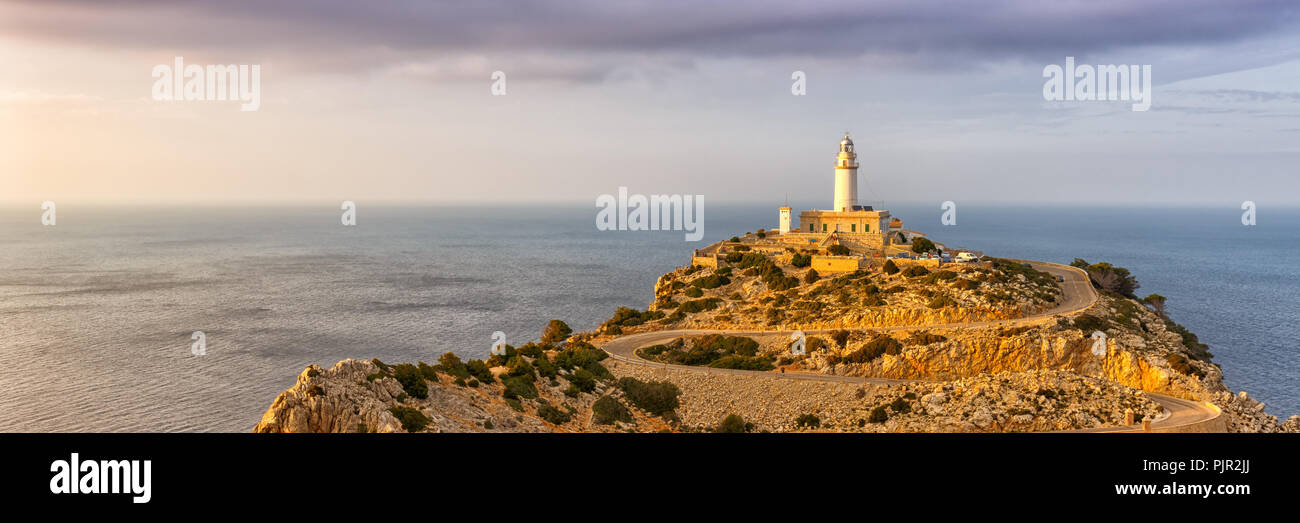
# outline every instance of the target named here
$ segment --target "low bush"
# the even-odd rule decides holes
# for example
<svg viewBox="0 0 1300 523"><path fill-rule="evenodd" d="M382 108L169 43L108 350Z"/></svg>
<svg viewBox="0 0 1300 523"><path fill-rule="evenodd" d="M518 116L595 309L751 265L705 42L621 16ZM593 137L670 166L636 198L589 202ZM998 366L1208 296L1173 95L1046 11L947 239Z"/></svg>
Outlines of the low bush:
<svg viewBox="0 0 1300 523"><path fill-rule="evenodd" d="M415 364L403 363L392 367L394 376L402 386L405 393L417 398L424 399L428 397L428 388L424 375Z"/></svg>
<svg viewBox="0 0 1300 523"><path fill-rule="evenodd" d="M883 406L878 406L873 408L869 415L868 421L872 423L882 423L888 420L888 414Z"/></svg>
<svg viewBox="0 0 1300 523"><path fill-rule="evenodd" d="M928 302L927 306L932 309L936 309L948 307L956 306L956 301L952 298L946 295L939 295L934 297Z"/></svg>
<svg viewBox="0 0 1300 523"><path fill-rule="evenodd" d="M552 319L544 329L541 337L540 342L544 344L553 344L562 342L567 339L573 330L564 322L558 319Z"/></svg>
<svg viewBox="0 0 1300 523"><path fill-rule="evenodd" d="M715 427L714 432L721 433L743 433L747 431L746 424L741 416L733 413L727 416Z"/></svg>
<svg viewBox="0 0 1300 523"><path fill-rule="evenodd" d="M419 410L414 408L401 406L395 406L388 409L391 414L400 422L404 430L408 432L418 432L427 427L431 420Z"/></svg>
<svg viewBox="0 0 1300 523"><path fill-rule="evenodd" d="M441 371L449 375L459 378L467 378L470 376L466 366L458 356L451 352L440 355L438 367Z"/></svg>
<svg viewBox="0 0 1300 523"><path fill-rule="evenodd" d="M712 274L693 280L690 285L699 289L711 289L727 285L732 281L725 275Z"/></svg>
<svg viewBox="0 0 1300 523"><path fill-rule="evenodd" d="M874 360L885 354L896 355L901 353L902 349L902 345L895 339L887 335L879 335L862 347L854 351L843 357L843 361L854 363L866 363Z"/></svg>
<svg viewBox="0 0 1300 523"><path fill-rule="evenodd" d="M820 425L820 421L819 417L813 414L804 414L796 418L796 426L803 428L818 428Z"/></svg>
<svg viewBox="0 0 1300 523"><path fill-rule="evenodd" d="M923 276L930 274L930 271L922 265L910 265L907 269L903 271L903 275L907 277L912 278Z"/></svg>
<svg viewBox="0 0 1300 523"><path fill-rule="evenodd" d="M597 424L612 424L615 422L628 422L632 421L631 411L616 398L612 396L607 395L601 397L593 403L593 421Z"/></svg>
<svg viewBox="0 0 1300 523"><path fill-rule="evenodd" d="M904 340L904 344L909 346L920 345L929 345L935 343L946 341L946 337L938 334L934 334L926 331L915 331L910 334L909 337Z"/></svg>
<svg viewBox="0 0 1300 523"><path fill-rule="evenodd" d="M537 410L537 415L544 420L557 425L566 423L571 420L571 415L559 409L548 404L540 406Z"/></svg>
<svg viewBox="0 0 1300 523"><path fill-rule="evenodd" d="M476 360L469 360L466 364L467 372L473 377L483 382L489 383L494 381L494 378L489 368L483 361L475 359Z"/></svg>
<svg viewBox="0 0 1300 523"><path fill-rule="evenodd" d="M665 381L653 381L645 382L629 377L623 377L618 382L618 386L635 406L652 414L663 415L673 412L679 405L680 390L675 384Z"/></svg>
<svg viewBox="0 0 1300 523"><path fill-rule="evenodd" d="M893 260L886 260L882 267L882 272L890 275L898 273L900 270L894 262Z"/></svg>

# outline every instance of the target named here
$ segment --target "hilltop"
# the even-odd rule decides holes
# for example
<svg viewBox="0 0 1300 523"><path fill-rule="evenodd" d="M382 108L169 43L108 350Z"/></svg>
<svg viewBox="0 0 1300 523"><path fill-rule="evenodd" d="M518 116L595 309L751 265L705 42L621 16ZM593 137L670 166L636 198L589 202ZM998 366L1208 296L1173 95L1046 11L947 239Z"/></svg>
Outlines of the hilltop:
<svg viewBox="0 0 1300 523"><path fill-rule="evenodd" d="M858 270L822 275L808 265L811 252L754 252L742 242L723 242L718 267L686 266L660 277L646 311L622 307L596 330L575 334L560 320L551 321L538 340L479 362L446 354L435 364L345 360L328 369L311 365L299 375L297 384L277 397L254 430L258 432L607 432L730 431L990 432L1137 429L1145 417L1161 430L1300 431L1300 416L1281 423L1245 393L1229 392L1207 346L1163 313L1163 297L1136 298L1137 280L1122 268L1076 260L1075 267L997 259L968 263L929 264L912 260L864 260ZM803 334L804 354L793 353L794 330ZM1176 423L1180 415L1195 419L1195 423Z"/></svg>

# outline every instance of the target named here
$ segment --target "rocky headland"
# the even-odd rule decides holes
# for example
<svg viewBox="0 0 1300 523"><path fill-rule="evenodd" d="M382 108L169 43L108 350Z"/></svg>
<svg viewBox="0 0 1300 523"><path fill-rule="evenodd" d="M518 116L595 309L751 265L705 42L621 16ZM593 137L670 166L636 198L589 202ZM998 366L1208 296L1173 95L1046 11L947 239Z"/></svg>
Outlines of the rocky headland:
<svg viewBox="0 0 1300 523"><path fill-rule="evenodd" d="M1229 392L1207 346L1164 314L1163 297L1136 298L1137 281L1122 268L1076 260L1079 283L1096 297L1086 306L1053 314L1065 303L1065 280L1024 263L998 259L938 266L888 262L848 273L820 276L794 253L760 254L745 248L743 240L735 243L720 267L685 266L660 277L647 310L621 308L596 330L575 334L559 319L546 326L539 340L485 359L464 361L448 352L435 364L345 360L329 368L310 366L270 405L254 432L693 432L697 431L980 432L1143 430L1143 420L1187 431L1300 432L1300 416L1281 422L1247 394ZM601 347L631 334L683 333L614 359ZM1202 410L1204 419L1174 427L1166 397Z"/></svg>

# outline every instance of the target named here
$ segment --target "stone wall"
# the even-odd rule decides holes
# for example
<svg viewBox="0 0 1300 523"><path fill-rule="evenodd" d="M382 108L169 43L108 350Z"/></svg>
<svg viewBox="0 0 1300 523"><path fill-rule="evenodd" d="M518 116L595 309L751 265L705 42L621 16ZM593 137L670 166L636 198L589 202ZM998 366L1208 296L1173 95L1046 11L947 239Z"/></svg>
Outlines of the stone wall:
<svg viewBox="0 0 1300 523"><path fill-rule="evenodd" d="M846 256L822 256L812 256L811 264L811 268L820 274L840 272L853 272L864 267L864 259L860 257Z"/></svg>

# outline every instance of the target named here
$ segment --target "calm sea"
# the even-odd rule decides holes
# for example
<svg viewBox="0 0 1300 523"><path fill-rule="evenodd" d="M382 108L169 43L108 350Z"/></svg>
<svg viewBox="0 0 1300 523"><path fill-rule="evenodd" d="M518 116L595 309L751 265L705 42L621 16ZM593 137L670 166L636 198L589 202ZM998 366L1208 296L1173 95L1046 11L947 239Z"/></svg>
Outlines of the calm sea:
<svg viewBox="0 0 1300 523"><path fill-rule="evenodd" d="M487 355L494 331L504 331L512 345L535 339L548 319L561 318L578 330L595 327L619 306L646 307L655 278L688 260L691 248L776 223L776 205L708 204L703 243L686 243L681 232L597 232L594 205L422 206L367 206L361 201L357 227L341 227L336 206L148 207L59 205L57 226L41 226L39 208L0 207L0 431L246 431L307 363L330 365L346 357L433 361L446 350L474 358ZM1247 389L1280 416L1300 412L1300 331L1295 320L1300 307L1300 271L1296 262L1300 211L1262 210L1255 227L1242 227L1238 209L961 207L957 226L940 226L938 204L890 205L895 215L947 245L982 249L988 254L1062 262L1078 257L1130 267L1142 284L1138 292L1167 295L1169 313L1209 343L1233 390ZM206 356L192 356L190 348L194 331L206 333Z"/></svg>

